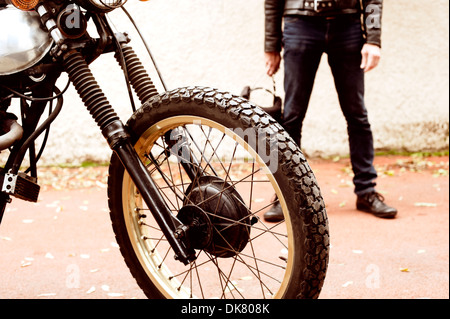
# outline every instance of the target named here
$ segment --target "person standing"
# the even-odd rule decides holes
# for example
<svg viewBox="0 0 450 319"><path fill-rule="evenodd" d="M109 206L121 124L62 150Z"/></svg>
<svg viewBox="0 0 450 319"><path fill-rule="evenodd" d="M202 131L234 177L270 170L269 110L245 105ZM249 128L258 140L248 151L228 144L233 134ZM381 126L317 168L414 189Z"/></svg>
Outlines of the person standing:
<svg viewBox="0 0 450 319"><path fill-rule="evenodd" d="M394 218L397 213L396 209L387 205L382 195L375 190L377 173L373 165L374 156L373 137L364 100L364 74L377 66L381 55L381 32L382 0L265 0L265 61L267 74L272 77L279 69L281 61L281 51L283 51L285 100L282 124L297 144L301 145L302 124L306 114L317 70L323 53L327 53L328 63L332 72L341 109L346 120L349 140L350 158L354 175L354 191L357 197L356 208L382 218ZM283 217L279 203L275 201L273 206L263 217L268 221L281 221Z"/></svg>

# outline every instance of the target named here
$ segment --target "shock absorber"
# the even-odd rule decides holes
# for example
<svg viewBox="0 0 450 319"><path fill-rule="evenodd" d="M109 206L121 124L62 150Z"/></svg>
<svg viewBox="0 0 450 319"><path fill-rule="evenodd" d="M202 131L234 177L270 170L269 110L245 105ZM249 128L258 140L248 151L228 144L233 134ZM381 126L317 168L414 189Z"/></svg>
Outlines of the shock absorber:
<svg viewBox="0 0 450 319"><path fill-rule="evenodd" d="M77 51L68 51L68 47L65 43L67 39L60 31L57 24L46 7L43 1L35 8L40 17L43 24L47 29L49 34L56 44L50 54L55 58L62 57L64 69L68 74L69 78L92 116L101 129L111 148L114 149L115 144L127 137L124 127L118 116L114 111L96 81L87 63L82 54Z"/></svg>
<svg viewBox="0 0 450 319"><path fill-rule="evenodd" d="M112 108L109 102L100 88L91 71L86 61L80 53L76 51L72 51L65 55L64 60L64 68L68 74L69 78L77 91L86 107L96 122L103 132L112 123L118 121L119 118Z"/></svg>
<svg viewBox="0 0 450 319"><path fill-rule="evenodd" d="M131 47L127 45L122 43L121 48L129 81L133 88L141 103L143 103L150 99L153 96L158 94L154 84L134 51ZM116 52L115 57L123 69L121 61L121 54Z"/></svg>
<svg viewBox="0 0 450 319"><path fill-rule="evenodd" d="M178 240L175 236L175 231L181 222L174 218L171 214L171 212L146 168L143 164L129 140L124 126L104 95L97 83L81 53L75 51L64 54L64 68L68 74L70 79L93 118L101 129L111 148L118 156L156 220L160 226L179 259L186 264L195 259L195 252L191 249L183 242Z"/></svg>
<svg viewBox="0 0 450 319"><path fill-rule="evenodd" d="M80 53L75 50L64 55L64 68L68 74L70 80L74 86L89 112L101 130L103 135L109 143L110 147L114 150L117 143L127 139L127 135L122 122L112 107L99 86L90 69L86 61Z"/></svg>

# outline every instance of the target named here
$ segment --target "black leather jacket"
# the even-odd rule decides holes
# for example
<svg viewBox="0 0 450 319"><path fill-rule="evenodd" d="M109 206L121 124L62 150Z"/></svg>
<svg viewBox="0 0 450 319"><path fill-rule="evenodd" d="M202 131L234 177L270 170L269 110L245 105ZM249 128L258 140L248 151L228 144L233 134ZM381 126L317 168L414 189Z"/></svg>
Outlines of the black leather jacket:
<svg viewBox="0 0 450 319"><path fill-rule="evenodd" d="M324 16L334 16L344 14L358 14L363 15L362 26L367 43L375 44L381 47L381 30L382 0L282 0L265 0L265 52L279 52L282 48L282 16L293 15Z"/></svg>

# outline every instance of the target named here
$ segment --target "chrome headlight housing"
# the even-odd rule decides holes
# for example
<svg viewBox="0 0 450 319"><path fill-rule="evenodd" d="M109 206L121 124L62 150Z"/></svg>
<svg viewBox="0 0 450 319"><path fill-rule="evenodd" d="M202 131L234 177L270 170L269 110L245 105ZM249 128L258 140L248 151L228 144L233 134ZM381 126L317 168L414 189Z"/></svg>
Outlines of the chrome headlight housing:
<svg viewBox="0 0 450 319"><path fill-rule="evenodd" d="M98 12L109 12L125 4L127 0L76 0L76 1L79 5L87 10Z"/></svg>

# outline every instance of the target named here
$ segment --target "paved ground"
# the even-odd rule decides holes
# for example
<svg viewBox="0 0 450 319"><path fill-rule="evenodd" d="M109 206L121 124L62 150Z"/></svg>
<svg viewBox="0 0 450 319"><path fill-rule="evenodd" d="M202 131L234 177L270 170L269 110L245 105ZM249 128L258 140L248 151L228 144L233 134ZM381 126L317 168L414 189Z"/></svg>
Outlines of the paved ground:
<svg viewBox="0 0 450 319"><path fill-rule="evenodd" d="M378 189L386 198L389 203L399 209L398 219L384 220L355 210L348 160L309 160L316 175L327 205L332 245L330 262L325 284L320 299L380 299L449 298L449 157L424 158L391 156L376 158L376 166L379 172ZM109 219L106 198L106 167L77 169L47 169L42 172L43 189L38 203L34 204L16 200L8 206L0 230L0 299L20 298L35 299L57 298L61 299L70 298L92 299L97 298L145 298L127 270L115 242Z"/></svg>

